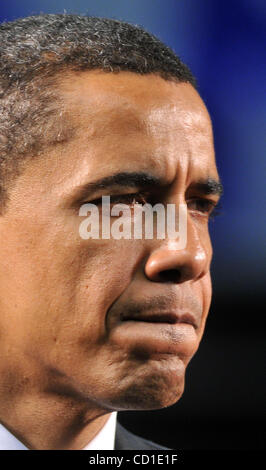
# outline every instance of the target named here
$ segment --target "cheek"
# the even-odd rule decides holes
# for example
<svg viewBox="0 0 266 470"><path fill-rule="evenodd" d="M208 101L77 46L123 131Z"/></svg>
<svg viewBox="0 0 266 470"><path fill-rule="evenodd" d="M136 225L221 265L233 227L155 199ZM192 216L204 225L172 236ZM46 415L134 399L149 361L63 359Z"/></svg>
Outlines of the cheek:
<svg viewBox="0 0 266 470"><path fill-rule="evenodd" d="M82 249L79 257L80 261L77 265L74 275L76 281L80 284L81 288L89 290L95 294L99 291L104 291L111 297L116 297L117 293L121 294L121 290L123 291L131 281L134 274L137 261L141 255L136 243L128 240L109 240L104 242L94 243L93 249L89 244Z"/></svg>
<svg viewBox="0 0 266 470"><path fill-rule="evenodd" d="M209 270L204 277L199 281L196 288L197 290L197 296L201 299L202 309L202 317L201 326L199 332L199 336L200 340L203 334L210 307L212 294L212 289L210 273Z"/></svg>
<svg viewBox="0 0 266 470"><path fill-rule="evenodd" d="M61 279L59 289L61 293L60 297L55 297L58 313L61 309L61 315L57 315L58 327L62 334L62 314L64 319L64 330L67 325L71 326L88 338L88 330L92 331L94 336L102 337L105 333L105 320L107 311L111 306L123 293L131 282L133 277L140 250L135 244L128 240L120 240L92 241L88 240L82 242L73 255L72 260L64 261L60 267L57 277ZM63 302L64 311L60 308Z"/></svg>
<svg viewBox="0 0 266 470"><path fill-rule="evenodd" d="M209 309L211 301L212 293L212 288L210 272L208 272L204 277L202 280L203 303L203 308L204 316L207 316Z"/></svg>

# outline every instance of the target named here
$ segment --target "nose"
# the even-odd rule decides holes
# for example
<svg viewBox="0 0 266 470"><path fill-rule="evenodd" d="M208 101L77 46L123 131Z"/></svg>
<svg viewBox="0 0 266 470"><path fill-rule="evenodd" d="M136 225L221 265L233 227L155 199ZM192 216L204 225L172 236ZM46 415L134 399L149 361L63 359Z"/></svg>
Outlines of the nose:
<svg viewBox="0 0 266 470"><path fill-rule="evenodd" d="M175 243L170 240L165 240L159 247L157 246L152 250L146 262L144 271L147 278L152 281L157 282L161 282L180 283L191 280L197 280L202 277L208 272L211 259L211 247L203 244L198 235L196 227L191 224L188 224L187 244L184 249L175 249Z"/></svg>

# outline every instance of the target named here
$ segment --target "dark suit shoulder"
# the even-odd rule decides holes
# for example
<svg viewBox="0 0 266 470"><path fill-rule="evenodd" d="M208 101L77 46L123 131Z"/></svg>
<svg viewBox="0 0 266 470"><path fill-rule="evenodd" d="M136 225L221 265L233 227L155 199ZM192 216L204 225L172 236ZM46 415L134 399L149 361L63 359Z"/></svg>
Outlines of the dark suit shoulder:
<svg viewBox="0 0 266 470"><path fill-rule="evenodd" d="M117 422L116 428L115 445L115 449L118 450L169 450L169 448L160 445L148 440L136 435L129 431L124 428L121 424Z"/></svg>

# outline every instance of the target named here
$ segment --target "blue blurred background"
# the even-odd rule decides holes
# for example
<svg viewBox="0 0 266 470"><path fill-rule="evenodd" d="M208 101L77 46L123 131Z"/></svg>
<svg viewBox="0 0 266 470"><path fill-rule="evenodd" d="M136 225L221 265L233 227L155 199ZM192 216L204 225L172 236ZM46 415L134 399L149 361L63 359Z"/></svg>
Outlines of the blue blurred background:
<svg viewBox="0 0 266 470"><path fill-rule="evenodd" d="M214 290L213 302L205 336L199 351L189 367L185 394L179 402L169 409L153 412L126 412L119 416L121 423L139 434L176 449L233 449L262 448L261 432L263 401L262 374L263 367L262 358L262 323L265 314L264 297L266 273L265 250L265 137L266 112L265 93L266 76L265 57L266 2L262 0L99 0L2 0L0 7L0 22L40 13L78 13L119 19L143 26L170 46L189 65L197 79L199 90L209 109L213 122L218 169L225 188L222 213L211 226L211 231L215 253L212 267Z"/></svg>

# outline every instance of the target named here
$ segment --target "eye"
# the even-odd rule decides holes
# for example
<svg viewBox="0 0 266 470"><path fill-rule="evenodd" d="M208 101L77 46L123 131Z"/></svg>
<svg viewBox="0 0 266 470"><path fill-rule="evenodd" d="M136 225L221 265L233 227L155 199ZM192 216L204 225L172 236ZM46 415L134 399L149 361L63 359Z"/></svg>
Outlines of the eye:
<svg viewBox="0 0 266 470"><path fill-rule="evenodd" d="M196 198L189 200L187 203L188 210L192 212L196 213L201 216L203 216L207 218L212 218L218 215L219 211L218 204L215 202L211 200L202 198Z"/></svg>
<svg viewBox="0 0 266 470"><path fill-rule="evenodd" d="M147 203L147 196L143 196L145 195L141 193L132 193L134 194L129 194L110 197L110 204L117 204L121 203L126 204L130 206L137 204L143 205Z"/></svg>
<svg viewBox="0 0 266 470"><path fill-rule="evenodd" d="M148 198L147 194L141 193L129 193L131 194L112 195L114 196L110 195L110 205L120 204L121 203L126 204L129 206L134 206L134 204L138 204L143 205L147 203L148 199ZM89 202L91 203L100 206L102 205L102 197L95 200Z"/></svg>

